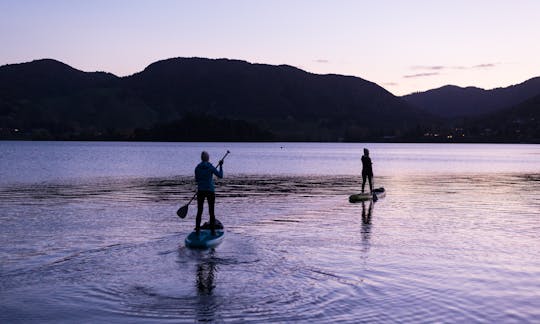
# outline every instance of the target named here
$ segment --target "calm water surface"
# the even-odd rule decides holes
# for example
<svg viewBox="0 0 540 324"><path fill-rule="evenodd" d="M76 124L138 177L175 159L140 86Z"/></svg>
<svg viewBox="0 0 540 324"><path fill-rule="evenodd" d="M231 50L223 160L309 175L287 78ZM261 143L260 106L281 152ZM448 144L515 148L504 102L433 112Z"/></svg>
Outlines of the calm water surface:
<svg viewBox="0 0 540 324"><path fill-rule="evenodd" d="M116 323L181 322L460 322L540 322L540 145L349 144L245 143L146 143L0 142L0 322L112 322ZM175 210L190 198L195 190L192 174L202 149L208 150L216 162L228 148L232 152L225 162L225 178L217 182L217 217L225 224L227 232L225 242L214 250L200 251L185 248L183 241L194 225L194 205L184 221L175 216ZM386 187L387 197L375 203L349 204L348 195L359 191L360 158L364 146L370 147L377 185Z"/></svg>

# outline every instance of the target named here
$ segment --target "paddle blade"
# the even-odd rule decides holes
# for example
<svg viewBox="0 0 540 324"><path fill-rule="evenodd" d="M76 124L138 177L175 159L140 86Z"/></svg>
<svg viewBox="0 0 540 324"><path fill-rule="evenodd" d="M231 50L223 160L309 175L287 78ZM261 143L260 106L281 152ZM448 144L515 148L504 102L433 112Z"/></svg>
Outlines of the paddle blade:
<svg viewBox="0 0 540 324"><path fill-rule="evenodd" d="M186 217L188 210L188 205L186 205L182 207L177 210L177 214L181 219L182 217L182 219Z"/></svg>

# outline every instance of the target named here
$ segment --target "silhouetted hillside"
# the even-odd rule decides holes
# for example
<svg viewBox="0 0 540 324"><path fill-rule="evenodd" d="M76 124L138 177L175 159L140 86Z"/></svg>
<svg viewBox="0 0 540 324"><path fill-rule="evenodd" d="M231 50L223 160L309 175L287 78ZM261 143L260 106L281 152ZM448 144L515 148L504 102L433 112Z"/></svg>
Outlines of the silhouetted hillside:
<svg viewBox="0 0 540 324"><path fill-rule="evenodd" d="M16 129L26 133L25 137L49 138L54 139L58 138L67 139L85 134L102 134L107 131L114 132L128 131L135 126L149 126L153 124L154 113L130 89L123 86L121 79L109 73L97 72L90 73L77 70L55 60L45 59L28 63L8 65L0 67L0 129Z"/></svg>
<svg viewBox="0 0 540 324"><path fill-rule="evenodd" d="M316 75L288 66L272 66L225 59L213 60L197 58L185 59L180 58L161 61L151 65L142 72L127 78L128 84L151 106L165 116L192 111L203 111L220 116L266 120L287 118L299 121L318 121L322 119L354 120L357 125L401 126L414 123L425 115L407 105L376 84L359 78L334 75Z"/></svg>
<svg viewBox="0 0 540 324"><path fill-rule="evenodd" d="M536 77L519 84L503 88L499 88L488 90L472 87L463 88L450 85L424 92L415 93L401 97L410 104L432 114L443 117L463 117L478 116L514 106L532 97L540 94L540 77Z"/></svg>
<svg viewBox="0 0 540 324"><path fill-rule="evenodd" d="M142 72L123 78L100 72L90 73L79 71L55 60L43 60L0 67L0 127L4 138L96 139L133 138L135 128L149 129L158 124L163 125L183 118L189 113L230 120L245 120L263 132L270 131L280 140L374 140L387 136L399 136L413 127L432 120L427 114L407 104L376 84L359 78L335 75L316 75L288 66L273 66L226 59L176 58L153 63Z"/></svg>
<svg viewBox="0 0 540 324"><path fill-rule="evenodd" d="M502 142L515 142L540 143L540 94L516 106L489 115L482 118L474 119L467 122L465 126L470 132L471 136L478 138L479 140L486 139Z"/></svg>
<svg viewBox="0 0 540 324"><path fill-rule="evenodd" d="M224 118L219 118L207 115L193 114L189 113L180 119L165 123L159 123L149 129L136 129L132 138L134 141L216 141L217 138L219 141L236 142L265 141L275 140L275 136L271 132L262 130L254 124L241 120L235 120Z"/></svg>
<svg viewBox="0 0 540 324"><path fill-rule="evenodd" d="M252 64L242 61L222 59L216 60L197 58L177 58L154 63L140 73L127 78L128 85L142 96L143 100L159 113L162 119L177 118L188 112L203 112L220 117L246 119L274 132L282 139L291 140L326 141L371 139L381 135L395 135L397 131L409 128L427 120L426 114L409 106L377 85L359 78L334 75L316 75L288 66L274 66L259 64Z"/></svg>
<svg viewBox="0 0 540 324"><path fill-rule="evenodd" d="M89 88L97 88L109 85L119 79L112 74L101 72L83 72L75 69L63 63L50 59L43 59L26 63L6 65L0 67L0 98L13 99L27 98L31 99L38 98L62 96Z"/></svg>

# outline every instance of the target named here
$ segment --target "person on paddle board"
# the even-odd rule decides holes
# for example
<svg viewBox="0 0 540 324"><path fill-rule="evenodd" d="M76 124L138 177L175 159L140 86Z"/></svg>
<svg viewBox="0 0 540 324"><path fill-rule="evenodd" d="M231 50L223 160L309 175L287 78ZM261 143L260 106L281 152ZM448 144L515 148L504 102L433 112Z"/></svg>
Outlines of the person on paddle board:
<svg viewBox="0 0 540 324"><path fill-rule="evenodd" d="M366 183L366 179L369 181L370 193L373 193L373 188L372 179L373 177L372 162L369 156L369 150L366 148L364 148L364 154L361 159L362 163L362 193L364 193L365 183Z"/></svg>
<svg viewBox="0 0 540 324"><path fill-rule="evenodd" d="M210 218L210 226L212 235L215 235L215 223L216 223L214 211L215 201L215 189L213 175L215 175L220 178L223 178L223 160L218 161L219 170L209 162L209 155L205 150L201 154L201 162L195 167L195 179L197 183L197 208L196 225L195 230L198 234L200 230L201 219L203 211L204 200L207 198Z"/></svg>

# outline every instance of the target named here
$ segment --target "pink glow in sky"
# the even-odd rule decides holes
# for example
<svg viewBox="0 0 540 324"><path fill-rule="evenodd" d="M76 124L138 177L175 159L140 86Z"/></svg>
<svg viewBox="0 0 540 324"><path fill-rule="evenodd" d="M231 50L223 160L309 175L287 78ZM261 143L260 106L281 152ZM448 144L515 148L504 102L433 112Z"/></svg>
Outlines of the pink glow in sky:
<svg viewBox="0 0 540 324"><path fill-rule="evenodd" d="M83 71L106 71L122 76L140 71L152 62L172 57L199 57L240 59L255 63L287 64L315 73L332 73L358 76L378 84L397 95L426 90L449 84L486 88L503 87L522 82L540 74L540 0L500 1L496 0L406 1L397 0L365 1L269 0L251 1L225 0L161 1L119 0L0 0L0 65L24 62L42 58L54 58Z"/></svg>

